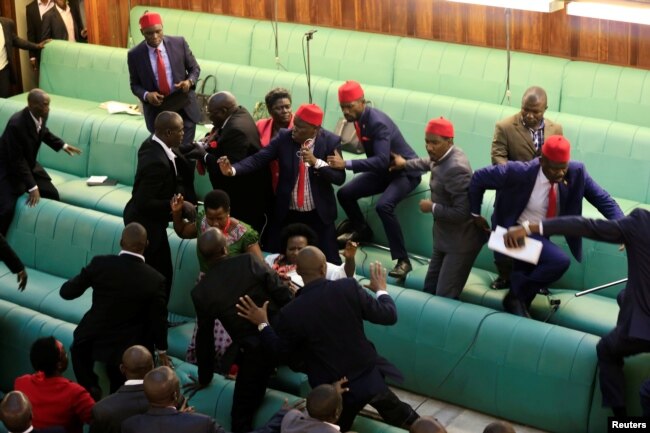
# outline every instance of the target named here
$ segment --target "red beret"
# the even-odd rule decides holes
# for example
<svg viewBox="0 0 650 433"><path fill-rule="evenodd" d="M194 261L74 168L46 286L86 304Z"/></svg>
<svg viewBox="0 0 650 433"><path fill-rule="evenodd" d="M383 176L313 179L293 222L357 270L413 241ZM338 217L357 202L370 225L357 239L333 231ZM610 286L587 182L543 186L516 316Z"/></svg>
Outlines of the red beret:
<svg viewBox="0 0 650 433"><path fill-rule="evenodd" d="M347 103L355 101L360 99L364 97L364 93L361 85L357 82L352 80L348 80L343 84L339 87L338 92L339 102L343 103Z"/></svg>
<svg viewBox="0 0 650 433"><path fill-rule="evenodd" d="M322 110L318 105L314 104L302 104L295 113L295 116L308 123L314 126L321 126L324 114Z"/></svg>
<svg viewBox="0 0 650 433"><path fill-rule="evenodd" d="M156 25L162 25L162 21L161 17L158 13L150 12L145 12L139 19L140 28L143 29Z"/></svg>
<svg viewBox="0 0 650 433"><path fill-rule="evenodd" d="M454 138L454 129L453 125L450 121L446 119L441 116L440 118L431 119L428 123L425 129L425 133L432 134L447 138Z"/></svg>
<svg viewBox="0 0 650 433"><path fill-rule="evenodd" d="M568 162L570 159L570 144L568 140L562 136L557 135L547 137L542 147L542 154L549 160L553 162L562 163Z"/></svg>

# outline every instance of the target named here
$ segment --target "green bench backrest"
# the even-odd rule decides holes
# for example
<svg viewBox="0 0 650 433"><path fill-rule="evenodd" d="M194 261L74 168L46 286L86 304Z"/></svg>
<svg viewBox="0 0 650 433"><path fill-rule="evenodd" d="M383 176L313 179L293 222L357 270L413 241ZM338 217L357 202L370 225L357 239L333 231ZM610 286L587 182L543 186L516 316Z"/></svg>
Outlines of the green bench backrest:
<svg viewBox="0 0 650 433"><path fill-rule="evenodd" d="M650 71L632 68L576 61L569 63L565 69L562 85L562 99L560 107L560 111L586 116L645 126L650 126L650 118L647 114L650 107Z"/></svg>
<svg viewBox="0 0 650 433"><path fill-rule="evenodd" d="M546 56L521 53L511 53L511 78L510 83L511 103L505 98L506 86L507 52L502 50L409 38L402 38L398 45L394 64L395 74L393 87L422 91L497 104L504 104L519 108L522 95L529 86L536 85L543 87L547 92L549 109L556 110L560 107L561 82L557 77L561 76L568 60Z"/></svg>
<svg viewBox="0 0 650 433"><path fill-rule="evenodd" d="M136 99L130 91L129 76L126 58L128 52L124 49L88 44L78 44L65 41L52 41L45 48L41 57L40 70L40 87L48 93L93 101L100 103L112 100L126 102L131 102Z"/></svg>

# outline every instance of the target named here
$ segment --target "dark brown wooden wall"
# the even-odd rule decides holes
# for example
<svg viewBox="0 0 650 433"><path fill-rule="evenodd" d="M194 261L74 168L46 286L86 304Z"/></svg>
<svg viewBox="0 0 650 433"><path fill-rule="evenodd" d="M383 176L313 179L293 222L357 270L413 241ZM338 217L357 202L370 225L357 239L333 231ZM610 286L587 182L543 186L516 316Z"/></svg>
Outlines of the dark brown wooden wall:
<svg viewBox="0 0 650 433"><path fill-rule="evenodd" d="M391 34L490 47L505 48L506 18L504 9L451 3L444 0L277 0L277 16L278 20ZM630 24L568 16L564 11L548 14L512 10L511 21L511 46L515 50L611 64L635 66L650 69L650 26ZM88 21L91 42L115 46L125 46L129 6L149 5L262 19L273 19L276 0L86 0ZM7 0L1 0L3 7Z"/></svg>

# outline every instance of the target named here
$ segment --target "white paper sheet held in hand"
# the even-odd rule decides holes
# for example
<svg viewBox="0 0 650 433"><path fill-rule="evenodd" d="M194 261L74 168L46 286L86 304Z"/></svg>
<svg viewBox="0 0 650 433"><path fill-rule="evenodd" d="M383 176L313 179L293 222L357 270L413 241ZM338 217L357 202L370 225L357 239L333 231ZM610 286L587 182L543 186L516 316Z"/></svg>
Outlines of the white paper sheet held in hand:
<svg viewBox="0 0 650 433"><path fill-rule="evenodd" d="M504 236L508 230L501 226L497 226L490 236L488 243L488 248L510 257L536 265L539 259L543 245L541 241L528 237L525 238L525 245L520 248L506 248L504 241Z"/></svg>

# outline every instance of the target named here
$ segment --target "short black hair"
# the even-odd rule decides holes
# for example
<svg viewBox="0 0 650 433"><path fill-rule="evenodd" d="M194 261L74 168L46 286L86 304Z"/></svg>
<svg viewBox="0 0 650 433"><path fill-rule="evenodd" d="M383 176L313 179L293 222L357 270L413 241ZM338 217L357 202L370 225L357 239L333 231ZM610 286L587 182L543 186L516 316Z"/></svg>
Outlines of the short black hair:
<svg viewBox="0 0 650 433"><path fill-rule="evenodd" d="M35 371L42 371L47 376L53 376L57 371L57 364L59 363L61 355L55 337L50 336L38 339L32 344L30 351L30 361Z"/></svg>
<svg viewBox="0 0 650 433"><path fill-rule="evenodd" d="M278 87L273 89L266 94L265 99L265 103L268 111L279 99L287 98L292 103L291 93L285 88Z"/></svg>
<svg viewBox="0 0 650 433"><path fill-rule="evenodd" d="M204 202L204 207L207 211L207 209L218 210L216 209L222 208L226 211L230 211L230 197L224 190L216 189L209 192L205 195Z"/></svg>
<svg viewBox="0 0 650 433"><path fill-rule="evenodd" d="M285 226L281 233L280 253L285 254L287 248L288 240L294 237L305 237L309 246L315 246L318 242L318 236L314 230L310 227L305 224L301 223L295 223Z"/></svg>

